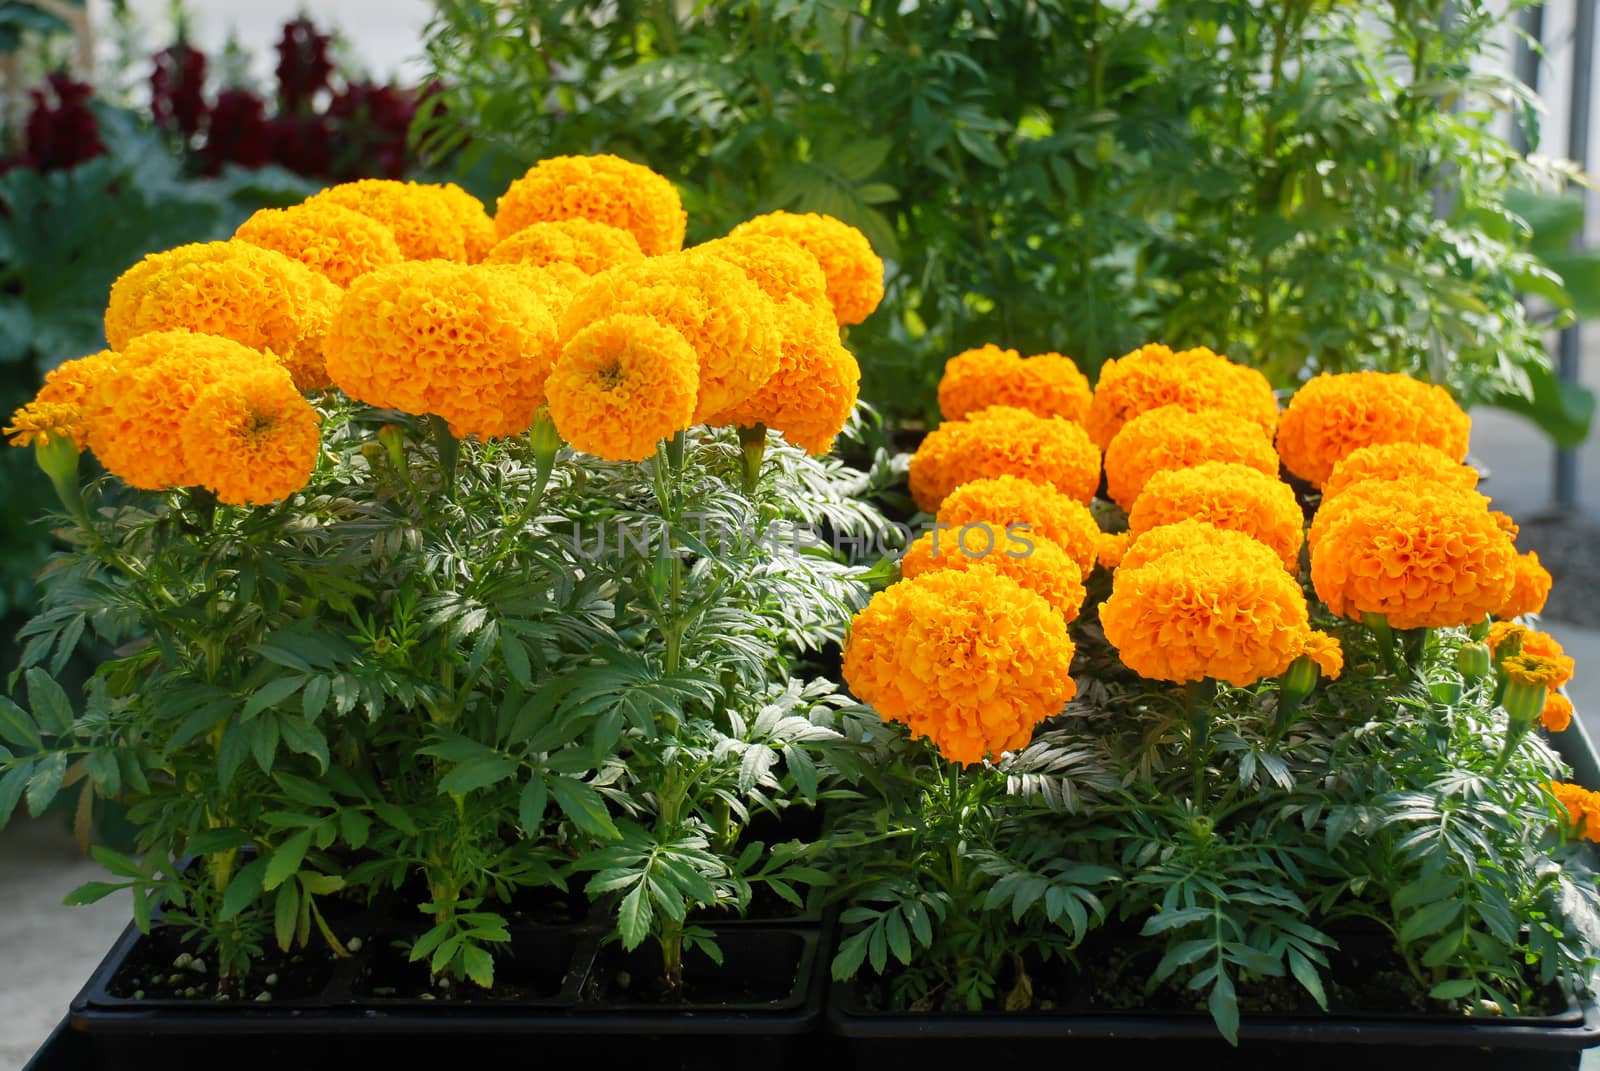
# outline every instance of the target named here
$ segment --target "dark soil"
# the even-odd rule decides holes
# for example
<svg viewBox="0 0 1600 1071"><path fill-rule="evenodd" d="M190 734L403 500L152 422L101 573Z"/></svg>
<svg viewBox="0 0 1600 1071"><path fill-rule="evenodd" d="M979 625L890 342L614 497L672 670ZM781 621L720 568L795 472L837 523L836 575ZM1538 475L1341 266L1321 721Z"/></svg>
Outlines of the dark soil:
<svg viewBox="0 0 1600 1071"><path fill-rule="evenodd" d="M377 1000L530 1003L557 997L572 966L577 943L573 932L562 930L514 931L507 953L495 956L494 987L487 991L470 981L457 983L431 977L428 960L409 961L410 938L394 938L376 951L371 961L356 979L351 989L357 998Z"/></svg>
<svg viewBox="0 0 1600 1071"><path fill-rule="evenodd" d="M123 999L152 1000L259 1000L264 993L270 1001L301 1000L316 996L325 988L333 970L333 961L324 953L283 955L274 948L264 949L245 978L231 980L226 986L218 981L215 958L208 961L195 941L183 941L177 927L157 926L133 946L129 956L108 985L110 995Z"/></svg>
<svg viewBox="0 0 1600 1071"><path fill-rule="evenodd" d="M629 953L613 943L602 948L590 977L588 997L606 1002L651 1005L726 1005L777 1004L791 997L796 988L803 941L798 935L786 933L739 934L725 931L716 938L725 960L720 967L700 949L688 950L684 957L684 986L678 993L666 989L659 946L650 941Z"/></svg>

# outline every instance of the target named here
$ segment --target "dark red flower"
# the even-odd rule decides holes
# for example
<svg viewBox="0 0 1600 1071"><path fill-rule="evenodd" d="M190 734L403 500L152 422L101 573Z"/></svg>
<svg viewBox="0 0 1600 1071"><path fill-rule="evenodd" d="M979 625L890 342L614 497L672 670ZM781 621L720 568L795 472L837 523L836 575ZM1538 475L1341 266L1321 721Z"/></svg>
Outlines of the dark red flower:
<svg viewBox="0 0 1600 1071"><path fill-rule="evenodd" d="M285 23L281 39L277 46L279 61L276 68L280 114L292 114L309 112L318 93L329 88L333 65L329 57L330 34L320 33L310 19L303 16Z"/></svg>
<svg viewBox="0 0 1600 1071"><path fill-rule="evenodd" d="M260 96L247 90L229 89L219 93L210 114L205 142L198 154L205 174L217 175L225 164L232 163L251 168L261 167L273 161L275 145L266 117L266 105Z"/></svg>
<svg viewBox="0 0 1600 1071"><path fill-rule="evenodd" d="M153 58L154 67L151 77L152 109L157 124L178 130L185 137L193 136L200 128L207 112L203 91L206 68L206 56L181 40L169 48L155 54Z"/></svg>
<svg viewBox="0 0 1600 1071"><path fill-rule="evenodd" d="M106 151L98 130L98 123L88 103L92 95L92 88L60 71L48 76L48 90L36 89L29 92L34 103L24 125L24 150L16 163L45 171L71 168Z"/></svg>

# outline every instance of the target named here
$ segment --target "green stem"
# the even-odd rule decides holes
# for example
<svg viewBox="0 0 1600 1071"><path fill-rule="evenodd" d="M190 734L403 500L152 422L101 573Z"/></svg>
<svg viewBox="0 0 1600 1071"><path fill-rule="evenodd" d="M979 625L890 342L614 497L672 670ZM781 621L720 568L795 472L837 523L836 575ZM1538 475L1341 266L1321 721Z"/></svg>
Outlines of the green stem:
<svg viewBox="0 0 1600 1071"><path fill-rule="evenodd" d="M1199 681L1186 684L1183 689L1184 704L1190 730L1191 757L1193 765L1193 799L1197 808L1206 795L1206 769L1208 761L1209 727L1210 712L1207 692L1214 694L1214 688L1205 687L1210 682Z"/></svg>
<svg viewBox="0 0 1600 1071"><path fill-rule="evenodd" d="M1396 647L1396 638L1385 616L1377 613L1363 612L1362 621L1376 636L1384 663L1389 672L1395 676L1402 676L1405 672Z"/></svg>
<svg viewBox="0 0 1600 1071"><path fill-rule="evenodd" d="M435 442L444 484L444 494L447 499L453 499L455 490L456 473L460 451L460 443L450 430L446 420L430 413L425 419Z"/></svg>
<svg viewBox="0 0 1600 1071"><path fill-rule="evenodd" d="M767 438L767 429L764 424L758 423L752 426L738 426L737 431L742 453L742 491L747 496L753 495L758 486Z"/></svg>

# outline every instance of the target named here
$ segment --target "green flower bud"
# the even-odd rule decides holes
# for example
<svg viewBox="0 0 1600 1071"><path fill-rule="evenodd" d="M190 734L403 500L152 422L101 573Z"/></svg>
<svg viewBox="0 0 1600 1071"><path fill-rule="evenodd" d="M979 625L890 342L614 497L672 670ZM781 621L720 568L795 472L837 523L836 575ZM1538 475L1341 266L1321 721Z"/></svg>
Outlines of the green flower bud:
<svg viewBox="0 0 1600 1071"><path fill-rule="evenodd" d="M1536 683L1523 680L1511 675L1507 680L1501 704L1514 723L1530 724L1539 718L1547 698L1548 688L1542 683Z"/></svg>
<svg viewBox="0 0 1600 1071"><path fill-rule="evenodd" d="M398 425L386 424L381 427L378 432L379 441L387 452L391 462L397 470L403 471L405 467L404 460L404 431Z"/></svg>
<svg viewBox="0 0 1600 1071"><path fill-rule="evenodd" d="M1458 650L1456 661L1457 667L1467 681L1478 681L1488 675L1491 667L1491 653L1486 643L1480 642L1464 646Z"/></svg>

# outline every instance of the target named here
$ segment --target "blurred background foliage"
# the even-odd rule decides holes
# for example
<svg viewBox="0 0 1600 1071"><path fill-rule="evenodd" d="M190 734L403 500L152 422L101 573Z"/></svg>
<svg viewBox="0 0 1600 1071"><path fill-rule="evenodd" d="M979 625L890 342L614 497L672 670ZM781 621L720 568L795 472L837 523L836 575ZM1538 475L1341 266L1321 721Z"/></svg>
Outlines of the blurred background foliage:
<svg viewBox="0 0 1600 1071"><path fill-rule="evenodd" d="M1538 103L1510 74L1509 56L1483 63L1509 14L1502 5L1424 0L1363 4L1308 0L1162 0L1133 4L1080 0L774 0L744 3L685 3L672 0L439 0L427 47L442 92L418 117L425 148L461 147L484 196L539 158L559 153L616 152L666 172L685 189L693 241L717 236L751 214L778 208L831 213L861 228L891 264L885 306L851 335L865 365L864 395L899 418L934 418L934 389L945 357L984 342L1071 355L1088 371L1146 341L1211 346L1260 367L1285 387L1314 372L1372 368L1409 372L1448 384L1463 402L1516 406L1564 442L1583 435L1593 400L1552 378L1541 332L1600 295L1600 278L1570 260L1558 227L1537 247L1533 225L1552 214L1513 190L1558 188L1565 169L1518 153L1491 131L1495 116L1509 109L1537 143ZM1525 312L1525 295L1542 299L1537 323Z"/></svg>

